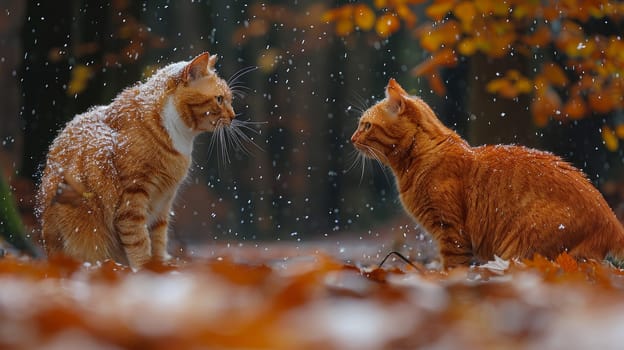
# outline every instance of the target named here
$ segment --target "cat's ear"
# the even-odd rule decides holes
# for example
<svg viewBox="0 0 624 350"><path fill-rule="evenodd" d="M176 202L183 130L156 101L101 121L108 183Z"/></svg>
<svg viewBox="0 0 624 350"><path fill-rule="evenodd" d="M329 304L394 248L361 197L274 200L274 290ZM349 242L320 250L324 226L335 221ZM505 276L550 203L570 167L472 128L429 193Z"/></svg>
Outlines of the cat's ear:
<svg viewBox="0 0 624 350"><path fill-rule="evenodd" d="M387 99L386 108L389 112L396 115L400 115L405 109L405 107L407 94L403 88L398 84L394 78L391 78L386 88L386 95Z"/></svg>
<svg viewBox="0 0 624 350"><path fill-rule="evenodd" d="M215 54L210 56L208 62L208 69L210 70L214 70L215 65L217 61L217 55Z"/></svg>
<svg viewBox="0 0 624 350"><path fill-rule="evenodd" d="M215 56L210 56L209 52L204 52L196 57L189 63L186 66L183 71L182 78L184 82L190 82L197 79L202 77L208 74L208 70L211 63L214 67L214 63L216 60ZM211 58L215 57L215 59Z"/></svg>

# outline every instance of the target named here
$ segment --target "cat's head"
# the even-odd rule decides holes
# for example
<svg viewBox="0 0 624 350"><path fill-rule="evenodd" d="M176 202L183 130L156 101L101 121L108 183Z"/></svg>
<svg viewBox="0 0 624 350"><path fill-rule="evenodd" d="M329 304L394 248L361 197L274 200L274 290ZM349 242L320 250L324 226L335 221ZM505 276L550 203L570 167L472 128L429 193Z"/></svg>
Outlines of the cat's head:
<svg viewBox="0 0 624 350"><path fill-rule="evenodd" d="M176 82L177 84L173 92L173 97L175 105L180 117L189 128L197 132L213 131L220 126L228 126L235 117L235 113L232 106L233 95L226 81L219 77L214 69L217 57L206 52L196 57L183 68Z"/></svg>
<svg viewBox="0 0 624 350"><path fill-rule="evenodd" d="M427 104L419 98L410 96L394 79L390 79L386 89L386 98L380 101L365 111L360 118L358 127L351 137L351 141L358 150L369 157L376 158L388 165L391 159L400 157L402 152L409 151L416 147L426 149L448 135L450 131L438 119L435 114Z"/></svg>

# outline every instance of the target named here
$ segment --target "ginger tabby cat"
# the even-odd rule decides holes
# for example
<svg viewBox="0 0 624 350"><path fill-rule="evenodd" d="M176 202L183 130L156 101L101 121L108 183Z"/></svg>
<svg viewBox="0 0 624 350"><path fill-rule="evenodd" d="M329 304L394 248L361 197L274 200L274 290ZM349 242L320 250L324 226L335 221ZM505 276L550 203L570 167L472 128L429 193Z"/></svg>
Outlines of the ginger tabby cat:
<svg viewBox="0 0 624 350"><path fill-rule="evenodd" d="M391 79L386 89L386 98L364 112L351 139L355 147L366 156L378 159L393 170L404 209L436 240L445 268L486 262L496 255L503 258L529 258L537 254L553 259L563 251L579 259L604 259L608 254L621 259L624 252L624 229L600 193L595 189L582 172L553 154L523 147L503 145L472 147L456 133L443 125L428 105L420 99L409 96L395 80Z"/></svg>
<svg viewBox="0 0 624 350"><path fill-rule="evenodd" d="M172 202L179 186L189 170L194 137L203 132L211 132L230 125L235 115L231 105L232 95L227 83L214 72L216 57L204 52L189 62L178 62L162 68L146 81L125 89L109 105L95 107L73 118L58 135L50 147L38 194L39 213L44 247L49 254L62 253L80 260L93 262L111 259L138 268L152 258L164 260L169 258L167 251L167 233Z"/></svg>

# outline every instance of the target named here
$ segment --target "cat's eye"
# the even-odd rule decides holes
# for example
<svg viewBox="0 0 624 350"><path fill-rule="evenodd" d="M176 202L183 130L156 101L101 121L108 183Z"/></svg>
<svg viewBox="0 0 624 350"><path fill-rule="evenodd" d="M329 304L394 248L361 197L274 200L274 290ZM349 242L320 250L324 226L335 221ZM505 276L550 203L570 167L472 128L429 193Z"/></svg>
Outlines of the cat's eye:
<svg viewBox="0 0 624 350"><path fill-rule="evenodd" d="M223 102L223 97L222 95L218 95L216 98L218 104L222 104Z"/></svg>
<svg viewBox="0 0 624 350"><path fill-rule="evenodd" d="M366 130L370 129L371 125L371 123L369 122L365 122L364 125L364 130Z"/></svg>

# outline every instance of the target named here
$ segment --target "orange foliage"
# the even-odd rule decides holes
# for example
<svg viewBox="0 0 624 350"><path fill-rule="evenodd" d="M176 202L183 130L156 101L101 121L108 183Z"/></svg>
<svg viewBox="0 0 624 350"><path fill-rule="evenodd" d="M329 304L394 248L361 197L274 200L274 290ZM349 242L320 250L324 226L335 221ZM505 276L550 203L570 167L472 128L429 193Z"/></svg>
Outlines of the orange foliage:
<svg viewBox="0 0 624 350"><path fill-rule="evenodd" d="M509 70L503 78L494 79L489 82L486 87L487 91L494 94L497 94L506 98L514 98L521 94L525 94L531 92L533 88L530 80L523 76L517 70Z"/></svg>
<svg viewBox="0 0 624 350"><path fill-rule="evenodd" d="M586 344L620 345L601 338L605 334L587 326L587 320L605 319L614 321L601 325L616 333L621 315L624 271L598 261L577 261L565 252L552 261L538 255L522 262L497 259L481 266L444 271L390 267L382 268L360 262L346 264L333 256L312 252L319 247L295 248L282 246L271 247L272 255L260 255L251 248L217 248L215 259L182 259L166 264L154 262L137 272L109 261L91 267L60 256L38 261L8 256L0 259L0 277L2 281L0 329L11 330L0 337L0 347L4 349L47 348L191 349L206 348L233 349L330 349L363 348L386 349L436 347L442 340L447 348L548 348L555 342L563 348L575 348L579 338ZM532 314L549 321L536 330ZM585 332L561 334L571 327Z"/></svg>
<svg viewBox="0 0 624 350"><path fill-rule="evenodd" d="M539 127L546 126L550 117L575 119L586 118L597 114L602 117L624 108L624 87L622 76L624 72L624 39L621 35L589 34L585 27L590 20L616 24L624 21L624 3L613 0L567 0L563 1L487 0L434 0L424 8L425 19L417 19L418 8L409 4L421 4L422 1L376 0L373 9L379 16L397 16L391 27L376 31L379 36L386 37L399 30L398 26L402 23L407 29L411 29L423 49L430 53L430 58L412 70L412 74L427 78L435 92L443 95L446 91L437 75L438 69L451 66L447 62L457 62L460 56L469 57L477 54L486 55L494 60L503 59L512 54L526 56L528 60L533 61L536 50L548 51L552 48L557 51L558 62L547 61L539 63L538 72L515 81L506 74L504 78L497 78L487 84L487 90L504 98L514 98L521 94L533 94L531 109L534 120ZM329 11L358 5L348 4ZM417 22L423 23L418 27L411 28ZM556 30L552 23L560 23ZM449 51L456 59L449 59Z"/></svg>

